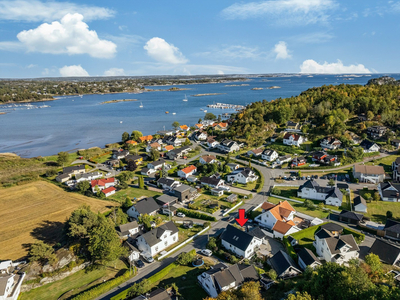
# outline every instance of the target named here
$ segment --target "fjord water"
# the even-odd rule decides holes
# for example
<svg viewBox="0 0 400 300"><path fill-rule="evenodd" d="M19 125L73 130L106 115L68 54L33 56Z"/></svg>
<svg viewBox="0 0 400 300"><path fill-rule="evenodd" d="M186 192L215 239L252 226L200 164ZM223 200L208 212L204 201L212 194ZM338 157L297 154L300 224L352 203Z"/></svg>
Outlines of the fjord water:
<svg viewBox="0 0 400 300"><path fill-rule="evenodd" d="M206 105L215 102L244 105L258 101L295 96L309 88L332 84L366 84L369 79L382 76L382 74L373 74L372 76L348 77L332 75L296 76L253 78L246 82L241 82L176 86L190 90L171 92L149 92L138 94L123 93L115 94L72 96L59 97L53 101L41 102L37 105L49 105L50 107L39 109L22 109L10 110L6 115L0 115L0 152L13 152L23 157L29 157L51 155L63 151L69 151L96 146L103 147L105 144L120 141L122 133L126 131L130 133L134 130L139 130L146 134L152 134L159 130L170 129L173 122L177 120L181 124L193 125L206 114L201 109L212 112L216 115L234 110L209 109ZM99 104L102 102L117 99L136 99L139 101ZM195 97L191 95L206 93L223 93L222 95ZM250 90L255 87L264 88L278 85L279 89ZM148 87L152 89L167 89L172 87ZM227 86L227 85L250 84L247 86ZM389 75L399 80L400 75L393 75ZM185 93L189 101L184 103ZM0 111L7 111L4 107L0 106ZM143 108L139 107L142 102Z"/></svg>

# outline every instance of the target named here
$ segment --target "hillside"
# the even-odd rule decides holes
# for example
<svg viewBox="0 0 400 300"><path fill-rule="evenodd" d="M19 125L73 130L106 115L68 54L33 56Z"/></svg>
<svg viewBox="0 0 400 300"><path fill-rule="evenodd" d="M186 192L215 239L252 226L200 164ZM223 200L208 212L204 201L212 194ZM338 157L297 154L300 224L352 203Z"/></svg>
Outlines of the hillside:
<svg viewBox="0 0 400 300"><path fill-rule="evenodd" d="M251 145L259 143L272 134L275 127L284 127L287 121L310 121L309 126L303 126L303 131L311 134L334 135L345 138L345 130L358 131L363 129L356 127L352 119L359 114L364 113L370 117L371 124L381 124L392 127L396 125L399 119L400 97L400 86L389 84L376 84L370 83L366 86L345 84L324 86L308 89L297 96L283 99L279 98L270 102L266 101L252 103L243 111L234 115L232 124L227 132L222 136L234 138L247 142Z"/></svg>
<svg viewBox="0 0 400 300"><path fill-rule="evenodd" d="M43 181L37 181L32 183L0 190L0 206L2 209L0 211L0 260L9 259L17 259L23 257L27 254L27 245L45 237L45 241L53 244L57 242L62 234L63 224L70 215L73 210L84 204L90 205L92 210L103 212L116 204L112 202L91 198L75 193L69 193L54 185Z"/></svg>

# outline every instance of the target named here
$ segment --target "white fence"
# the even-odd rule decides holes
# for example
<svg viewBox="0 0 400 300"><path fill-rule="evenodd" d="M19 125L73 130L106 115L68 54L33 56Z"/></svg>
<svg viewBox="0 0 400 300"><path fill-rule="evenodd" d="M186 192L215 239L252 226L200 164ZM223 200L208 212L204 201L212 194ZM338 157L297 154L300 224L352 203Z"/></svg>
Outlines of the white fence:
<svg viewBox="0 0 400 300"><path fill-rule="evenodd" d="M238 207L244 202L242 201L239 202L239 203L224 213L223 216L225 216Z"/></svg>
<svg viewBox="0 0 400 300"><path fill-rule="evenodd" d="M163 255L157 258L157 260L160 260L166 257L180 248L190 242L196 237L200 235L206 231L211 227L209 226L204 229L190 238L186 240L166 253Z"/></svg>

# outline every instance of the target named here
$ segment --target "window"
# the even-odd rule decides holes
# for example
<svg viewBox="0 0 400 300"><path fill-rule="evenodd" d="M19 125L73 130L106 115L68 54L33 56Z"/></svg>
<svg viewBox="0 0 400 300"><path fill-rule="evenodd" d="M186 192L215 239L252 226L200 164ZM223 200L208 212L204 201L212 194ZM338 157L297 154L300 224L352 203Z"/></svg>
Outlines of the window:
<svg viewBox="0 0 400 300"><path fill-rule="evenodd" d="M155 247L155 251L158 251L158 247L159 246Z"/></svg>
<svg viewBox="0 0 400 300"><path fill-rule="evenodd" d="M173 241L176 241L176 236L174 236L173 239Z"/></svg>

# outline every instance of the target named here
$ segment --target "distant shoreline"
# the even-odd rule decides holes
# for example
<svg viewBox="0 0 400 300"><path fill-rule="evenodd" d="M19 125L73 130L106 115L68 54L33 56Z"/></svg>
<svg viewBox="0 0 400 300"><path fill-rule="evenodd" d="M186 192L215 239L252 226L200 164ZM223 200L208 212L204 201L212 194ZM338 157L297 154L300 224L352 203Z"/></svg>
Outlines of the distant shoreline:
<svg viewBox="0 0 400 300"><path fill-rule="evenodd" d="M117 100L111 100L102 102L99 104L110 104L114 103L125 102L138 101L138 99L119 99Z"/></svg>
<svg viewBox="0 0 400 300"><path fill-rule="evenodd" d="M226 93L204 93L203 94L199 94L191 95L191 96L195 97L210 96L219 95L228 94Z"/></svg>

